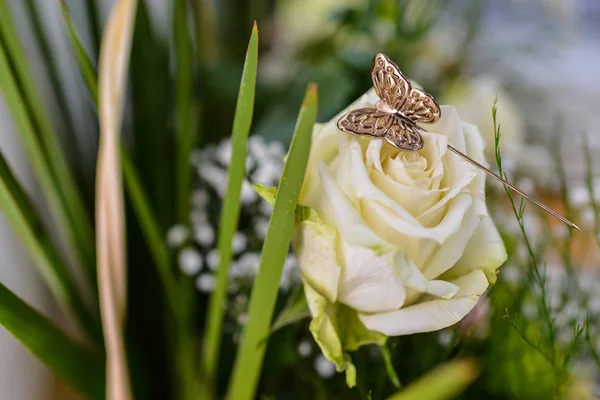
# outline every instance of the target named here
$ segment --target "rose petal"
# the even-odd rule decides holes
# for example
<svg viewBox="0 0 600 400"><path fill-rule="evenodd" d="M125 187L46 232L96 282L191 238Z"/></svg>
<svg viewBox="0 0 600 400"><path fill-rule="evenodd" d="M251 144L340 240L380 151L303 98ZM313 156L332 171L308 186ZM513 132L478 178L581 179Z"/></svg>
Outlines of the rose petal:
<svg viewBox="0 0 600 400"><path fill-rule="evenodd" d="M436 278L449 269L460 259L464 252L466 246L471 237L480 223L482 217L476 214L473 210L469 210L460 223L460 229L447 239L443 244L431 252L431 257L423 265L423 273L428 279L432 279Z"/></svg>
<svg viewBox="0 0 600 400"><path fill-rule="evenodd" d="M336 127L332 127L331 124L315 124L312 134L313 136L309 159L307 163L306 172L299 199L299 204L305 205L314 208L320 203L322 195L321 183L318 171L319 162L329 163L336 157L338 152L337 139L338 131Z"/></svg>
<svg viewBox="0 0 600 400"><path fill-rule="evenodd" d="M388 176L376 170L372 170L370 176L374 185L404 208L410 211L413 216L417 216L423 213L439 200L442 195L448 189L427 190L403 185L393 180Z"/></svg>
<svg viewBox="0 0 600 400"><path fill-rule="evenodd" d="M352 246L342 243L344 264L340 282L339 301L357 310L365 312L381 312L393 310L401 307L405 299L405 292L402 281L397 275L392 254L379 256L372 250Z"/></svg>
<svg viewBox="0 0 600 400"><path fill-rule="evenodd" d="M341 191L331 177L325 164L322 162L319 163L319 175L328 199L331 203L337 224L342 233L344 240L350 244L355 246L372 247L385 245L385 242L380 238L368 227L355 207L351 204L349 200Z"/></svg>
<svg viewBox="0 0 600 400"><path fill-rule="evenodd" d="M335 302L338 295L338 286L341 273L341 266L337 263L336 248L336 231L326 225L306 220L299 224L294 233L293 246L298 264L300 268L303 278L310 283L312 287L331 302Z"/></svg>
<svg viewBox="0 0 600 400"><path fill-rule="evenodd" d="M471 237L465 248L462 256L445 275L451 279L468 273L474 270L479 269L483 270L491 283L495 283L496 270L507 260L507 254L505 246L501 237L492 219L488 216L483 219Z"/></svg>
<svg viewBox="0 0 600 400"><path fill-rule="evenodd" d="M390 312L374 314L359 314L359 318L367 328L389 336L406 335L415 333L435 331L448 327L459 321L467 315L475 305L481 295L489 285L484 273L480 270L476 270L451 282L460 288L453 298L448 300L438 299L426 301Z"/></svg>
<svg viewBox="0 0 600 400"><path fill-rule="evenodd" d="M414 263L402 252L397 252L395 260L396 271L404 284L420 293L426 293L446 299L452 298L457 292L459 288L455 285L449 282L438 280L429 280L425 277Z"/></svg>

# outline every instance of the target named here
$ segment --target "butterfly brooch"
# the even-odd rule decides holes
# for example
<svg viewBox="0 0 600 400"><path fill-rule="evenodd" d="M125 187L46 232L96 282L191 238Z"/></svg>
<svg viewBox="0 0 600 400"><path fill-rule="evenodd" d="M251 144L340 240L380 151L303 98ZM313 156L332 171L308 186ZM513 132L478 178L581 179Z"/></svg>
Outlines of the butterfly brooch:
<svg viewBox="0 0 600 400"><path fill-rule="evenodd" d="M373 108L362 108L349 111L337 121L337 127L342 131L359 135L367 135L372 137L384 139L390 144L400 150L416 151L421 149L424 145L421 133L424 129L416 124L431 124L439 120L441 116L441 109L433 97L419 88L414 88L395 63L382 53L378 53L372 61L371 74L374 90L380 99ZM448 143L448 149L454 153L511 189L515 191L544 210L573 228L580 230L577 226L548 207L522 191L498 175L452 146Z"/></svg>

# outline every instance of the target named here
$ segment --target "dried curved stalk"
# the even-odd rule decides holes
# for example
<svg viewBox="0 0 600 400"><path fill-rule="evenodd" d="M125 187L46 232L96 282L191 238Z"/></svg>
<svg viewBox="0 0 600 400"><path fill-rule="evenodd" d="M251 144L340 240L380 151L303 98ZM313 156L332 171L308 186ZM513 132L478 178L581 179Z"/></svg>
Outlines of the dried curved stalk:
<svg viewBox="0 0 600 400"><path fill-rule="evenodd" d="M107 358L106 363L106 398L110 400L131 400L131 395L124 341L124 329L126 305L127 272L126 263L126 243L121 166L119 146L119 134L122 118L129 58L136 6L136 0L119 0L114 6L103 37L99 62L99 88L100 140L97 166L96 189L96 230L98 281L101 314Z"/></svg>

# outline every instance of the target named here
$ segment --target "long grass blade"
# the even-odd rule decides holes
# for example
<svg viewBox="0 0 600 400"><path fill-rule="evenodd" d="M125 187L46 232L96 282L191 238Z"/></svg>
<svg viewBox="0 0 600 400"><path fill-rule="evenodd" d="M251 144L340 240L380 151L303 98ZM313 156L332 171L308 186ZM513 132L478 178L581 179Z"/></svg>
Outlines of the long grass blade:
<svg viewBox="0 0 600 400"><path fill-rule="evenodd" d="M166 293L167 300L171 307L174 314L178 313L178 306L177 299L179 298L177 284L174 278L169 251L166 245L162 231L155 217L134 166L126 150L122 147L121 154L123 171L126 189L131 200L132 206L137 215L141 227L157 267L158 272Z"/></svg>
<svg viewBox="0 0 600 400"><path fill-rule="evenodd" d="M84 300L78 291L76 286L43 224L31 200L17 180L1 152L0 153L0 207L32 257L45 282L59 303L69 316L74 316L77 323L94 343L100 345L102 340L99 331L99 325L90 312L86 309Z"/></svg>
<svg viewBox="0 0 600 400"><path fill-rule="evenodd" d="M97 87L97 75L93 64L80 39L74 24L69 10L65 2L60 2L63 17L67 30L69 36L74 49L76 61L87 88L95 104L97 103L98 90Z"/></svg>
<svg viewBox="0 0 600 400"><path fill-rule="evenodd" d="M65 221L65 204L57 189L54 178L46 162L43 150L36 136L34 128L18 88L0 39L0 86L4 98L10 110L14 121L21 134L23 143L29 154L29 159L33 168L38 174L40 184L46 195L51 208L60 221ZM28 227L19 219L14 219L13 224L20 233L21 239L25 240L25 231ZM91 325L86 322L87 318L77 322L85 328L85 332L92 338L97 337ZM48 281L58 300L64 303L64 297L57 288L57 280L53 279ZM58 265L60 258L53 252L51 265ZM38 262L38 267L47 271L45 260L40 258ZM92 297L92 305L95 309L96 298ZM45 246L50 248L51 242L47 240ZM93 288L89 280L86 289ZM64 284L65 280L61 279L58 282L62 282L67 288L70 284ZM35 236L38 228L30 234ZM33 246L39 241L29 243ZM4 196L9 196L9 192L5 192ZM4 207L11 207L8 203ZM50 277L46 272L45 277ZM31 215L29 212L24 215Z"/></svg>
<svg viewBox="0 0 600 400"><path fill-rule="evenodd" d="M121 149L121 157L125 187L156 267L165 292L165 296L176 325L172 327L175 344L176 359L179 375L181 379L177 384L176 394L182 399L197 399L198 387L195 363L197 357L191 349L195 344L191 342L191 336L189 330L190 311L187 305L192 299L186 298L180 290L174 276L169 252L164 239L164 231L161 227L144 188L137 170L126 149L122 144ZM86 52L82 50L81 42L75 30L69 29L72 42L80 56L78 58L82 74L86 76L88 90L95 104L97 105L97 81L96 74ZM72 25L70 16L67 9L63 7L66 23Z"/></svg>
<svg viewBox="0 0 600 400"><path fill-rule="evenodd" d="M176 89L176 100L177 150L176 172L177 180L177 221L184 224L188 223L189 219L191 184L191 174L190 155L195 142L194 131L194 118L192 106L193 70L192 44L188 29L188 13L186 0L173 0L173 31L175 45L176 69L175 85Z"/></svg>
<svg viewBox="0 0 600 400"><path fill-rule="evenodd" d="M74 343L47 318L35 310L0 283L0 324L7 330L52 371L66 383L90 399L97 400L104 400L104 382L103 359L101 353L97 354Z"/></svg>
<svg viewBox="0 0 600 400"><path fill-rule="evenodd" d="M99 93L100 137L96 185L96 205L98 285L107 359L106 370L107 381L106 390L108 399L121 400L131 399L131 393L124 341L127 280L125 222L120 153L120 131L123 112L131 42L137 3L135 0L120 0L114 6L103 37L99 62Z"/></svg>
<svg viewBox="0 0 600 400"><path fill-rule="evenodd" d="M68 168L64 154L59 145L57 136L29 68L29 62L22 48L6 0L0 0L0 14L3 18L0 27L0 84L4 93L8 92L8 103L18 127L30 160L54 214L58 218L59 226L66 235L76 252L80 263L91 281L95 280L94 245L92 224L74 180Z"/></svg>
<svg viewBox="0 0 600 400"><path fill-rule="evenodd" d="M195 41L198 58L209 65L213 65L218 61L219 55L219 43L217 25L217 19L216 4L211 0L193 0L192 3L194 10L194 14L196 30L196 36Z"/></svg>
<svg viewBox="0 0 600 400"><path fill-rule="evenodd" d="M98 53L100 49L100 44L101 30L100 26L101 24L98 7L98 2L95 0L86 0L86 14L90 29L91 39L92 37L93 51ZM64 5L65 0L58 0Z"/></svg>
<svg viewBox="0 0 600 400"><path fill-rule="evenodd" d="M238 225L241 204L240 199L242 183L245 175L245 162L247 154L247 139L251 128L254 105L258 55L258 26L254 24L249 43L242 75L232 131L232 150L231 163L229 168L227 189L222 208L219 229L218 248L220 260L217 272L217 285L210 299L203 363L204 371L211 382L216 376L217 365L224 314L224 305L228 288L229 267L232 257L232 241Z"/></svg>
<svg viewBox="0 0 600 400"><path fill-rule="evenodd" d="M121 146L121 158L125 185L135 211L156 265L169 300L174 313L177 313L177 304L173 301L178 298L176 283L173 276L169 252L164 239L164 233L151 206L135 167L125 147ZM78 55L77 59L80 70L86 81L88 89L93 101L97 106L97 76L90 59L83 47L74 26L69 12L65 4L61 3L63 7L63 14L74 48Z"/></svg>
<svg viewBox="0 0 600 400"><path fill-rule="evenodd" d="M304 176L311 143L311 134L317 114L317 88L315 84L310 84L305 95L278 190L266 238L262 250L259 270L252 289L248 313L249 319L242 336L242 341L236 358L227 396L228 400L250 400L254 398L267 343L263 340L268 334L277 296L283 265L288 252L291 239L297 202Z"/></svg>
<svg viewBox="0 0 600 400"><path fill-rule="evenodd" d="M46 69L51 86L66 133L66 140L63 140L63 145L67 147L66 152L70 159L72 168L78 176L81 184L85 184L82 163L82 154L78 151L77 138L71 117L64 89L60 81L56 61L56 57L53 57L48 37L43 28L38 2L33 0L25 0L24 3L30 21L43 63Z"/></svg>
<svg viewBox="0 0 600 400"><path fill-rule="evenodd" d="M415 382L409 385L398 393L388 398L388 400L448 400L453 399L460 395L479 374L479 368L475 362L469 359L454 361L435 369Z"/></svg>

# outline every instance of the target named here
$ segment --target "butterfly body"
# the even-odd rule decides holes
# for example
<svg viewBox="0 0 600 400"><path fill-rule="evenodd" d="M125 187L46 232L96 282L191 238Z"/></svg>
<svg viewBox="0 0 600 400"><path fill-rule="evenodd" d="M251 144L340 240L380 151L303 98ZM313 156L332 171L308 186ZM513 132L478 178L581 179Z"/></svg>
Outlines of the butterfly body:
<svg viewBox="0 0 600 400"><path fill-rule="evenodd" d="M405 150L420 150L423 146L423 140L420 134L421 128L416 123L432 123L438 120L441 114L440 108L432 96L417 88L413 88L409 81L400 71L397 65L390 60L385 54L379 53L374 57L371 74L375 91L381 100L377 103L375 108L363 108L350 111L339 119L337 125L340 130L356 134L384 138L395 147Z"/></svg>

